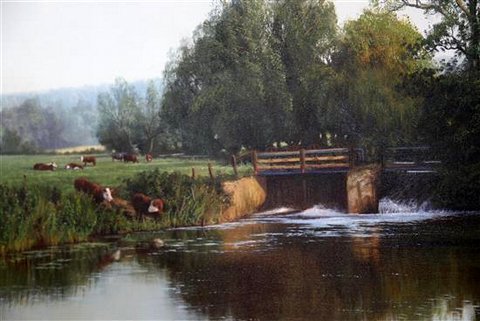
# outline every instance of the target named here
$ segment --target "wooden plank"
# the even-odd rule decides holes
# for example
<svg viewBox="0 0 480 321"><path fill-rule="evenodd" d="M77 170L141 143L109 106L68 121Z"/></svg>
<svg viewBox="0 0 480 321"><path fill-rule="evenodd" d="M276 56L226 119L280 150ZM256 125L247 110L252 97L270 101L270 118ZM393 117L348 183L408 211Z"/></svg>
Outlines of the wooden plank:
<svg viewBox="0 0 480 321"><path fill-rule="evenodd" d="M257 159L257 163L259 164L278 163L296 163L300 162L300 158L272 158L268 159Z"/></svg>
<svg viewBox="0 0 480 321"><path fill-rule="evenodd" d="M288 169L300 169L300 166L296 165L292 166L284 165L286 166L277 165L273 165L275 166L267 166L257 167L257 170L260 171L265 170Z"/></svg>
<svg viewBox="0 0 480 321"><path fill-rule="evenodd" d="M349 167L349 163L328 163L326 164L306 164L306 167L307 169L312 168L328 168L345 167Z"/></svg>
<svg viewBox="0 0 480 321"><path fill-rule="evenodd" d="M254 149L252 152L252 162L254 169L254 174L257 175L258 171L257 157L257 153Z"/></svg>
<svg viewBox="0 0 480 321"><path fill-rule="evenodd" d="M307 155L314 154L326 154L339 153L343 153L347 154L348 152L348 148L331 148L329 149L325 149L309 150L305 150L305 154Z"/></svg>
<svg viewBox="0 0 480 321"><path fill-rule="evenodd" d="M300 152L298 151L286 151L284 152L267 152L257 153L257 157L262 158L270 158L276 156L291 156L295 155L295 156L299 155Z"/></svg>
<svg viewBox="0 0 480 321"><path fill-rule="evenodd" d="M348 158L348 156L321 156L315 157L305 157L305 161L309 162L310 161L335 161L339 160L346 161Z"/></svg>

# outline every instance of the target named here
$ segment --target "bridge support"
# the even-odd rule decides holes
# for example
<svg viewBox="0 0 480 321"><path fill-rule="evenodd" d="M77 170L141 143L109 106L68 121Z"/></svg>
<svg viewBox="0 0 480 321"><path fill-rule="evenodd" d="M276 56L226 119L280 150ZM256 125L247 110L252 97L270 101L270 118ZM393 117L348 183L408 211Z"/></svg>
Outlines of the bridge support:
<svg viewBox="0 0 480 321"><path fill-rule="evenodd" d="M378 213L379 200L377 191L379 178L381 171L379 166L369 166L367 167L355 168L349 171L347 175L346 190L348 202L348 213L362 214L367 213Z"/></svg>

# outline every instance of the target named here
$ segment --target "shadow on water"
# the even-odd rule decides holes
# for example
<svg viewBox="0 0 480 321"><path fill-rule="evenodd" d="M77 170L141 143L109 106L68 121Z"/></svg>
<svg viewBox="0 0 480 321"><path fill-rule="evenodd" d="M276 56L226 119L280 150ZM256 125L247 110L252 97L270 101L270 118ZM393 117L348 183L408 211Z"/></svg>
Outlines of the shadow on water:
<svg viewBox="0 0 480 321"><path fill-rule="evenodd" d="M180 229L154 234L136 234L115 242L59 248L43 251L26 253L2 264L0 274L1 316L6 319L63 319L67 316L74 319L99 318L167 319L306 320L480 320L480 258L478 246L480 238L480 213L453 213L433 211L409 212L405 207L398 212L375 215L353 216L318 207L300 213L260 214L241 222L200 229ZM166 242L164 247L156 248L149 240L159 236Z"/></svg>

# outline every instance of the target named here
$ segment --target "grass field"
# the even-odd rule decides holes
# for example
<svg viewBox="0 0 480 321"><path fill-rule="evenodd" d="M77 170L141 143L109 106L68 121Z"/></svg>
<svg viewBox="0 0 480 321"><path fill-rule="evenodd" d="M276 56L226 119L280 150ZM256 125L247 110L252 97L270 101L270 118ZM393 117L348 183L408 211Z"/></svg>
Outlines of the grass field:
<svg viewBox="0 0 480 321"><path fill-rule="evenodd" d="M24 174L27 178L27 183L34 185L53 185L65 191L73 191L73 181L78 177L85 177L95 182L108 186L116 186L120 185L123 179L131 177L137 173L148 170L152 170L157 168L161 171L166 171L170 172L177 171L186 174L191 175L192 167L195 168L197 176L208 176L208 162L212 163L215 176L216 175L234 174L232 168L213 160L203 159L167 158L155 159L150 163L146 163L144 159L139 159L140 163L133 164L117 161L113 162L109 154L104 154L94 155L98 158L96 166L89 165L83 170L73 171L64 169L64 165L71 162L80 163L80 155L0 155L0 183L4 183L15 185L22 183ZM47 163L55 160L58 166L57 171L39 171L33 170L34 163ZM245 175L251 171L251 166L240 166L239 171L240 175Z"/></svg>

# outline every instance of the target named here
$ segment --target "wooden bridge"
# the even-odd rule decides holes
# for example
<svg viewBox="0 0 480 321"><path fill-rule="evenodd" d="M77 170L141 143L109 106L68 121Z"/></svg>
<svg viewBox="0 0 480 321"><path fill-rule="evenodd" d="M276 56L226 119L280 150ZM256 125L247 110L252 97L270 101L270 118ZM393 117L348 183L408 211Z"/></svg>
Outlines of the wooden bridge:
<svg viewBox="0 0 480 321"><path fill-rule="evenodd" d="M255 175L265 190L267 196L264 208L273 208L281 206L291 206L295 208L308 208L318 203L331 208L343 209L351 213L374 213L378 211L378 203L382 188L382 179L405 173L415 179L428 176L418 174L435 173L440 162L434 159L428 147L399 147L386 149L380 165L369 166L365 151L360 148L351 149L345 148L311 149L302 149L285 151L253 151L250 156Z"/></svg>
<svg viewBox="0 0 480 321"><path fill-rule="evenodd" d="M252 164L255 175L270 176L285 175L335 173L345 173L357 166L366 164L365 151L361 148L350 149L346 148L329 148L327 149L301 149L294 151L276 151L252 152ZM382 162L382 169L385 171L402 171L422 173L434 172L440 162L431 158L429 147L399 147L386 149Z"/></svg>

